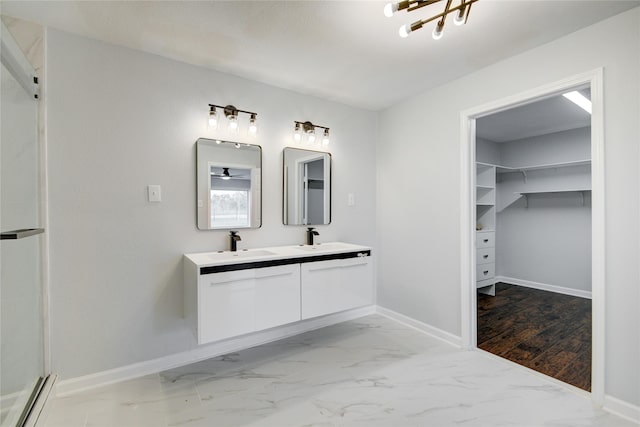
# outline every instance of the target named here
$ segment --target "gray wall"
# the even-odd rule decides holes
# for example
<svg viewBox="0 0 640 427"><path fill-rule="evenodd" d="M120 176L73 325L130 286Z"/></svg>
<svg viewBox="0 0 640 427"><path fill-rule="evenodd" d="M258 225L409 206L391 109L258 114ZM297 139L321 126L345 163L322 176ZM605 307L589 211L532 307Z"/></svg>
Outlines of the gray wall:
<svg viewBox="0 0 640 427"><path fill-rule="evenodd" d="M499 99L604 66L605 107L606 181L606 393L636 405L640 404L640 337L639 236L638 229L640 184L638 170L640 50L640 9L637 8L511 58L402 102L381 113L377 152L378 304L456 335L461 335L460 229L460 111ZM394 170L399 175L393 181L385 180L383 171ZM397 182L403 182L403 191L397 191ZM419 180L410 172L420 171Z"/></svg>
<svg viewBox="0 0 640 427"><path fill-rule="evenodd" d="M47 43L48 91L48 148L50 219L52 370L67 379L193 349L197 342L183 320L182 254L227 249L227 231L197 231L196 226L195 142L199 137L231 139L225 130L207 130L208 103L231 105L259 113L259 136L250 140L241 129L237 139L263 146L263 220L261 229L243 230L239 248L247 248L305 243L305 227L282 226L282 148L294 144L292 136L295 120L326 124L332 129L333 193L333 220L330 226L319 226L319 242L337 240L369 245L375 244L375 162L376 114L193 66L49 29ZM161 184L163 202L146 202L146 185ZM347 193L356 193L357 206L347 208Z"/></svg>

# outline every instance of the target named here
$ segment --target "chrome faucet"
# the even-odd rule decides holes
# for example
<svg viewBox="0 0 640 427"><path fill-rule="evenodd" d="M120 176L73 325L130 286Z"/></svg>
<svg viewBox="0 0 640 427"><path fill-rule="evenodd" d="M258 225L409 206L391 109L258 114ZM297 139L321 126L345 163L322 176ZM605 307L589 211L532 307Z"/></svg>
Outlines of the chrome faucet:
<svg viewBox="0 0 640 427"><path fill-rule="evenodd" d="M308 227L307 231L306 232L306 244L309 245L314 245L314 236L318 236L320 234L316 231L315 231L313 227Z"/></svg>
<svg viewBox="0 0 640 427"><path fill-rule="evenodd" d="M237 251L237 241L241 240L240 234L239 236L238 231L230 231L229 237L230 245L230 251L234 252Z"/></svg>

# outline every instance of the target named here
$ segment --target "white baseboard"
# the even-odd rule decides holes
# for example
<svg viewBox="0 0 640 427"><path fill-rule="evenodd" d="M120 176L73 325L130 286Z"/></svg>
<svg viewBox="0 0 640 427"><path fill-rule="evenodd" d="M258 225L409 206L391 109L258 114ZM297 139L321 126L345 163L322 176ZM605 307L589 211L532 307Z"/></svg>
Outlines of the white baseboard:
<svg viewBox="0 0 640 427"><path fill-rule="evenodd" d="M197 347L191 350L176 354L96 373L74 378L59 380L56 385L56 396L63 396L94 388L140 377L160 372L248 348L275 341L324 327L376 313L376 306L368 306L343 312L306 320L210 344Z"/></svg>
<svg viewBox="0 0 640 427"><path fill-rule="evenodd" d="M605 394L603 409L613 414L629 420L636 423L640 425L640 407L621 400Z"/></svg>
<svg viewBox="0 0 640 427"><path fill-rule="evenodd" d="M592 292L563 287L541 283L503 276L495 276L495 282L502 282L530 288L553 292L568 295L589 299L592 299Z"/></svg>
<svg viewBox="0 0 640 427"><path fill-rule="evenodd" d="M460 348L462 345L462 338L450 333L435 327L389 309L379 306L376 307L376 312L381 315L403 324L426 334L446 342L456 347Z"/></svg>

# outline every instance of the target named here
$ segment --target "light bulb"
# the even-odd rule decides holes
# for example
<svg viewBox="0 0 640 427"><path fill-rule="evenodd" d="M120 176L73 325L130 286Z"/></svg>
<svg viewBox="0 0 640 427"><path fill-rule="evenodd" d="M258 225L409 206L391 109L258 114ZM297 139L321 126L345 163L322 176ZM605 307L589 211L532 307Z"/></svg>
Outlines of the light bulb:
<svg viewBox="0 0 640 427"><path fill-rule="evenodd" d="M249 120L248 134L251 136L255 136L257 133L257 121L256 114L251 114L250 121Z"/></svg>
<svg viewBox="0 0 640 427"><path fill-rule="evenodd" d="M315 131L309 131L307 139L309 143L314 143L316 138Z"/></svg>
<svg viewBox="0 0 640 427"><path fill-rule="evenodd" d="M229 130L230 132L235 133L238 131L238 121L237 116L230 116L228 117L229 121Z"/></svg>
<svg viewBox="0 0 640 427"><path fill-rule="evenodd" d="M210 110L208 122L209 128L214 129L216 129L218 124L218 119L216 109L213 105L212 107L211 105Z"/></svg>
<svg viewBox="0 0 640 427"><path fill-rule="evenodd" d="M400 37L404 38L408 37L409 33L411 33L411 25L409 24L407 24L400 27L399 32Z"/></svg>
<svg viewBox="0 0 640 427"><path fill-rule="evenodd" d="M434 40L438 40L442 38L443 34L443 26L437 25L434 29L432 35L432 36Z"/></svg>
<svg viewBox="0 0 640 427"><path fill-rule="evenodd" d="M460 9L458 13L455 16L453 21L456 26L460 26L464 24L465 22L465 9Z"/></svg>
<svg viewBox="0 0 640 427"><path fill-rule="evenodd" d="M294 135L293 134L295 142L299 142L301 139L301 127L299 123L297 123L295 124Z"/></svg>
<svg viewBox="0 0 640 427"><path fill-rule="evenodd" d="M223 142L220 140L215 140L215 143L219 145Z"/></svg>
<svg viewBox="0 0 640 427"><path fill-rule="evenodd" d="M330 143L329 134L329 130L327 129L325 129L323 136L322 143L323 145L327 145Z"/></svg>
<svg viewBox="0 0 640 427"><path fill-rule="evenodd" d="M398 10L398 4L396 3L387 3L384 8L384 15L387 17L392 17L394 13Z"/></svg>

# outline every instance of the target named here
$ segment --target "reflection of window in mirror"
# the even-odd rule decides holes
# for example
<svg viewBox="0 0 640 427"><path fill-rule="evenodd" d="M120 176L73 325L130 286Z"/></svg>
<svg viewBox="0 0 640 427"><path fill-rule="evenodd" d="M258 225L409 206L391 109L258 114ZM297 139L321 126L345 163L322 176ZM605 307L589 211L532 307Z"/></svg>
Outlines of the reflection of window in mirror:
<svg viewBox="0 0 640 427"><path fill-rule="evenodd" d="M196 142L197 184L197 227L202 230L226 229L259 228L261 224L261 146L201 138Z"/></svg>
<svg viewBox="0 0 640 427"><path fill-rule="evenodd" d="M241 228L250 226L251 195L251 169L246 169L215 166L210 164L211 177L210 198L211 210L210 227L227 228Z"/></svg>

